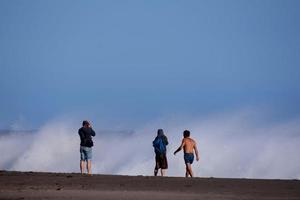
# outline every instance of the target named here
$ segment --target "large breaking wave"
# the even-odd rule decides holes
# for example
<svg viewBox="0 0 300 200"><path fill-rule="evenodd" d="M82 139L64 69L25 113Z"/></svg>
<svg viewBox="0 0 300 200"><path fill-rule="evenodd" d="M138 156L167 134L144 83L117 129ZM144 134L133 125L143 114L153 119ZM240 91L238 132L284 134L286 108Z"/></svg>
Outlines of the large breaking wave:
<svg viewBox="0 0 300 200"><path fill-rule="evenodd" d="M93 173L108 174L137 175L152 175L154 166L154 155L152 144L157 128L163 128L169 140L168 153L169 168L167 172L168 176L184 176L185 171L182 152L174 156L173 152L180 145L183 129L191 130L191 135L197 142L200 153L200 161L193 164L193 168L196 176L209 177L262 178L300 179L300 119L294 119L274 123L263 119L258 113L244 111L242 112L213 115L207 118L186 117L174 118L166 118L154 121L132 131L96 131L97 135L94 139L93 158ZM61 172L79 172L79 138L77 131L81 122L67 120L51 121L33 133L11 132L0 135L0 149L2 157L0 164L0 168L6 170Z"/></svg>

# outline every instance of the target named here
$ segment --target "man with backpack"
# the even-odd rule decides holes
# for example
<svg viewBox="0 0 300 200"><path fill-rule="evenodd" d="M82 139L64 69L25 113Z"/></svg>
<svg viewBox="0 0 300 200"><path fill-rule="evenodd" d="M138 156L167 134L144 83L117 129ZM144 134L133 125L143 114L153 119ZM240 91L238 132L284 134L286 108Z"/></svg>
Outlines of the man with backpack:
<svg viewBox="0 0 300 200"><path fill-rule="evenodd" d="M155 160L156 162L154 172L154 176L157 176L159 168L160 170L161 168L161 176L163 176L165 175L165 171L168 167L168 165L166 153L166 147L168 144L168 140L164 133L162 129L158 129L156 138L155 139L153 142L153 145L155 153Z"/></svg>
<svg viewBox="0 0 300 200"><path fill-rule="evenodd" d="M93 143L92 136L96 135L94 130L92 128L90 122L89 122L85 120L82 122L82 126L78 131L78 133L80 137L81 142L80 143L80 157L81 155L80 163L80 169L82 174L84 174L84 169L86 166L88 174L91 175L91 168L92 150Z"/></svg>

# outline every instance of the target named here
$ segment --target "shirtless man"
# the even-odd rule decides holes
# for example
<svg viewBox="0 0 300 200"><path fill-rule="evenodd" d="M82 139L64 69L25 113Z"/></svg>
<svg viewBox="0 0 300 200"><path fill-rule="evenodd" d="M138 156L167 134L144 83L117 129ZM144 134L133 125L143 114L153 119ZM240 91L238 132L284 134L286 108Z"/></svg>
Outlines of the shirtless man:
<svg viewBox="0 0 300 200"><path fill-rule="evenodd" d="M186 176L187 178L190 174L190 177L193 177L193 174L191 166L193 162L194 158L194 150L196 155L196 160L199 161L199 155L196 143L191 137L190 139L190 131L186 130L183 133L184 138L183 139L181 145L174 153L175 156L177 152L179 152L183 147L184 151L184 159L186 166Z"/></svg>

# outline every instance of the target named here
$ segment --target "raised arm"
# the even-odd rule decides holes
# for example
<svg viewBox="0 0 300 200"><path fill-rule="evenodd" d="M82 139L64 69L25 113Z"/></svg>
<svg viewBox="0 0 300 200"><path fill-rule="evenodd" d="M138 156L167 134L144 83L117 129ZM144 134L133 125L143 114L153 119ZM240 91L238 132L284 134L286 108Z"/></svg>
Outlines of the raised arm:
<svg viewBox="0 0 300 200"><path fill-rule="evenodd" d="M196 143L195 141L194 145L194 149L196 156L196 160L199 161L199 154Z"/></svg>
<svg viewBox="0 0 300 200"><path fill-rule="evenodd" d="M164 136L164 141L165 145L168 145L169 144L168 140L166 136Z"/></svg>
<svg viewBox="0 0 300 200"><path fill-rule="evenodd" d="M91 135L94 136L96 135L95 131L91 128Z"/></svg>
<svg viewBox="0 0 300 200"><path fill-rule="evenodd" d="M80 129L79 128L78 133L79 135L81 140L83 140L84 136L84 134L82 130Z"/></svg>
<svg viewBox="0 0 300 200"><path fill-rule="evenodd" d="M184 143L184 139L183 139L181 144L179 148L174 152L174 155L176 155L176 153L180 151L184 146L185 142Z"/></svg>

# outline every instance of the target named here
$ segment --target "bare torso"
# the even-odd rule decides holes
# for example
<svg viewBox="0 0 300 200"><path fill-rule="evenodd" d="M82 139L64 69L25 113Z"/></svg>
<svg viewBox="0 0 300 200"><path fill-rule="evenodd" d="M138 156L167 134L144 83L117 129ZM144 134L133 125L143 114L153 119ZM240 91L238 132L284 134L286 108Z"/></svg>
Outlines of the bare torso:
<svg viewBox="0 0 300 200"><path fill-rule="evenodd" d="M195 141L193 139L189 138L184 138L182 141L183 145L183 149L185 153L194 153L195 143Z"/></svg>

